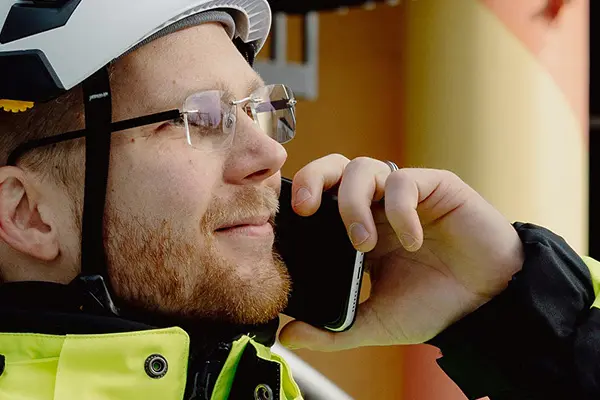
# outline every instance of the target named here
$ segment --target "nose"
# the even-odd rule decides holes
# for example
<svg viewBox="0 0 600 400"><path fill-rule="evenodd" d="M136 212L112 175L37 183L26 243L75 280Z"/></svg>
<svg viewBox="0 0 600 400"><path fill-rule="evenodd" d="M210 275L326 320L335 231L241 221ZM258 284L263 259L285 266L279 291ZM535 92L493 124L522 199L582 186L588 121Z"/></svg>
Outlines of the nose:
<svg viewBox="0 0 600 400"><path fill-rule="evenodd" d="M287 152L283 146L264 132L251 118L241 111L238 115L235 138L225 165L224 177L227 182L234 184L238 184L257 183L265 180L279 172L287 159Z"/></svg>

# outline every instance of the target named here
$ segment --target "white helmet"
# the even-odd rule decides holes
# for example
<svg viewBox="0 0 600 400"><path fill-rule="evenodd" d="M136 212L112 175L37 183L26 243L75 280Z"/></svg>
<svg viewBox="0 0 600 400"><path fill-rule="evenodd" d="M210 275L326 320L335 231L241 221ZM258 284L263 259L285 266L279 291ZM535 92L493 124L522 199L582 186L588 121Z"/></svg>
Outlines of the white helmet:
<svg viewBox="0 0 600 400"><path fill-rule="evenodd" d="M0 99L33 102L43 102L56 97L79 84L113 60L144 43L185 26L197 24L207 20L222 22L227 27L231 37L252 45L256 54L265 43L271 24L271 11L267 0L3 0L0 5Z"/></svg>

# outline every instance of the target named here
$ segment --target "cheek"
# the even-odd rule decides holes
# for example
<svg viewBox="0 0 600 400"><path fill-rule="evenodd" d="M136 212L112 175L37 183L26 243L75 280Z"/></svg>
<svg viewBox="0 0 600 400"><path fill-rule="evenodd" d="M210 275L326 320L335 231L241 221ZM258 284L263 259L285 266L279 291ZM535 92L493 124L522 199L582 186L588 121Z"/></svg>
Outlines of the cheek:
<svg viewBox="0 0 600 400"><path fill-rule="evenodd" d="M143 152L133 148L128 151L119 151L111 162L111 175L110 173L108 200L113 207L147 218L151 216L157 219L172 219L181 221L188 218L199 221L209 205L214 188L218 185L221 168L217 159L207 156L200 160L204 156L187 147L176 152L166 148L149 149Z"/></svg>

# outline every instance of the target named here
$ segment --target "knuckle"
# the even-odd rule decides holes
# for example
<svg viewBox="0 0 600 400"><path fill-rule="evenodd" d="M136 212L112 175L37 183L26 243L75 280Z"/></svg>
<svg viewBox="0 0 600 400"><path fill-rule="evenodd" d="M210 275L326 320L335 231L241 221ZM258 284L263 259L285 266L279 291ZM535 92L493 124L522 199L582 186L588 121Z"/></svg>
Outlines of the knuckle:
<svg viewBox="0 0 600 400"><path fill-rule="evenodd" d="M400 182L406 182L412 180L411 171L411 170L407 168L403 168L398 170L391 173L388 179L389 180Z"/></svg>
<svg viewBox="0 0 600 400"><path fill-rule="evenodd" d="M453 183L461 183L463 182L461 178L455 173L451 171L447 170L440 170L439 172L444 180Z"/></svg>
<svg viewBox="0 0 600 400"><path fill-rule="evenodd" d="M356 163L360 163L362 164L366 163L370 163L374 160L373 159L365 156L361 156L354 158L352 161Z"/></svg>
<svg viewBox="0 0 600 400"><path fill-rule="evenodd" d="M372 158L367 157L363 156L361 156L356 158L352 161L358 166L363 167L374 164L374 162L378 162L378 161Z"/></svg>
<svg viewBox="0 0 600 400"><path fill-rule="evenodd" d="M349 163L350 161L348 158L341 154L337 153L334 153L324 157L326 159L331 159L336 162L338 163L345 164Z"/></svg>
<svg viewBox="0 0 600 400"><path fill-rule="evenodd" d="M351 161L350 161L346 168L348 170L361 170L373 165L373 163L374 159L367 157L362 156L360 157L355 158Z"/></svg>

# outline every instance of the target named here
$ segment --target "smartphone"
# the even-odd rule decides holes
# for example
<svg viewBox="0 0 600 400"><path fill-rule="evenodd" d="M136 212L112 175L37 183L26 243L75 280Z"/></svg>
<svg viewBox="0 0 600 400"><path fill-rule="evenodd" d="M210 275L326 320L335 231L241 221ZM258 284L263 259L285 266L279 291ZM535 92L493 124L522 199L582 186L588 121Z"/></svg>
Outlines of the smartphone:
<svg viewBox="0 0 600 400"><path fill-rule="evenodd" d="M333 193L327 192L323 194L320 208L313 216L303 217L296 214L291 205L292 191L292 181L282 177L280 208L275 221L275 247L288 268L292 283L292 290L288 305L283 314L308 323L314 326L337 332L348 330L355 321L363 275L364 254L354 248L349 238L338 208L337 196Z"/></svg>

